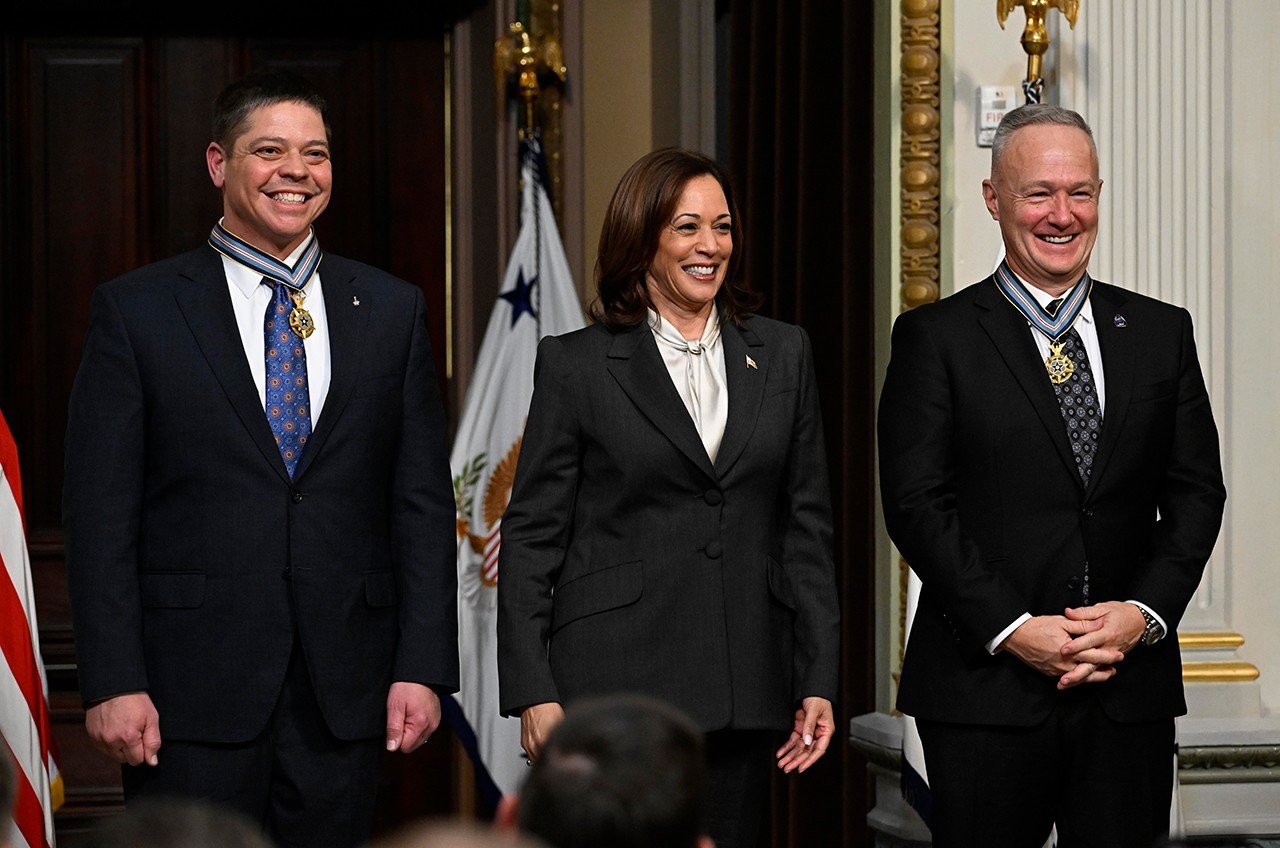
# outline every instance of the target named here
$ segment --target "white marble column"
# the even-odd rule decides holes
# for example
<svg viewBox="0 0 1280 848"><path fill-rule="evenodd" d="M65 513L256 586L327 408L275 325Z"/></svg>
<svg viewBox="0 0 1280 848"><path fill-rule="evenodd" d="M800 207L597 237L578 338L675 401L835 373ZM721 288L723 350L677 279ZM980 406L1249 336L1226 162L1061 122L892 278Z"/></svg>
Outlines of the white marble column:
<svg viewBox="0 0 1280 848"><path fill-rule="evenodd" d="M1059 104L1080 112L1094 129L1104 183L1100 207L1101 227L1090 268L1096 278L1186 307L1192 314L1201 364L1218 419L1225 406L1225 325L1226 207L1224 200L1226 97L1225 21L1228 4L1216 0L1103 2L1085 0L1074 31L1056 14L1058 54L1055 82L1049 85ZM1228 565L1220 543L1183 621L1184 631L1228 630L1226 585Z"/></svg>
<svg viewBox="0 0 1280 848"><path fill-rule="evenodd" d="M1272 446L1277 394L1275 321L1280 320L1270 278L1277 259L1275 133L1280 117L1268 34L1280 23L1280 9L1264 0L1085 0L1074 31L1055 15L1057 53L1049 100L1079 111L1094 127L1104 181L1100 235L1090 270L1096 277L1186 307L1193 316L1199 355L1221 433L1229 497L1223 533L1180 628L1190 714L1179 722L1181 816L1188 834L1276 832L1280 827L1280 785L1273 772L1280 725L1265 703L1276 700L1277 639L1273 635L1275 578L1267 574L1280 534L1271 506L1279 450Z"/></svg>

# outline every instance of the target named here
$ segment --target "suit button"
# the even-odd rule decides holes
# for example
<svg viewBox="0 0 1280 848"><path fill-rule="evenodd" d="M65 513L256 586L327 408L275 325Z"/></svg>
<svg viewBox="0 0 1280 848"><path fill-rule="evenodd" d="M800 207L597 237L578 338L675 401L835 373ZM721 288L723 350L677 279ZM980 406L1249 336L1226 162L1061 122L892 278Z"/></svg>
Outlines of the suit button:
<svg viewBox="0 0 1280 848"><path fill-rule="evenodd" d="M704 495L704 499L707 504L711 506L717 506L722 502L723 498L721 493L715 489L710 489Z"/></svg>
<svg viewBox="0 0 1280 848"><path fill-rule="evenodd" d="M291 580L292 576L292 570L291 566L287 566L283 569L282 574L283 578L287 581Z"/></svg>
<svg viewBox="0 0 1280 848"><path fill-rule="evenodd" d="M291 499L294 504L301 503L304 497L303 493L294 490L291 494Z"/></svg>
<svg viewBox="0 0 1280 848"><path fill-rule="evenodd" d="M1088 518L1093 517L1093 512L1090 508L1085 508L1081 510L1083 517Z"/></svg>
<svg viewBox="0 0 1280 848"><path fill-rule="evenodd" d="M713 541L706 546L705 551L706 555L712 559L716 559L720 558L723 552L721 543L717 541Z"/></svg>
<svg viewBox="0 0 1280 848"><path fill-rule="evenodd" d="M1073 591L1079 588L1081 584L1080 578L1073 576L1066 581L1066 588Z"/></svg>

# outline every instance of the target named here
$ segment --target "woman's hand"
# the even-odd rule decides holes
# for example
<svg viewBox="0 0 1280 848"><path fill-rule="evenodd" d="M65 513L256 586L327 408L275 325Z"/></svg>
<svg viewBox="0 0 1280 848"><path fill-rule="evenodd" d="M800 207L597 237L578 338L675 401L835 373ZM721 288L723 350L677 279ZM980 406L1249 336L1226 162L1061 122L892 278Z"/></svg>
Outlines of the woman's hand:
<svg viewBox="0 0 1280 848"><path fill-rule="evenodd" d="M796 710L794 726L788 740L776 753L779 767L786 773L793 771L804 772L825 754L834 732L834 717L831 701L820 697L808 697L803 700L800 708Z"/></svg>
<svg viewBox="0 0 1280 848"><path fill-rule="evenodd" d="M530 763L540 752L550 732L564 717L563 707L558 702L547 702L526 707L521 713L521 742Z"/></svg>

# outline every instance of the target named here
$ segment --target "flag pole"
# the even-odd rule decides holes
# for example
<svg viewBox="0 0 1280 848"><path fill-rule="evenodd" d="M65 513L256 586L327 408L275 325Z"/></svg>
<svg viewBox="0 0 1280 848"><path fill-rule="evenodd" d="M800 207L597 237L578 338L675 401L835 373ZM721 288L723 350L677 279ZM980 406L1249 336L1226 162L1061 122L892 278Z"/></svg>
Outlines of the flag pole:
<svg viewBox="0 0 1280 848"><path fill-rule="evenodd" d="M521 2L506 35L495 44L493 63L501 115L517 99L520 221L477 358L473 379L468 386L450 459L457 515L458 553L460 690L442 708L472 764L478 798L491 816L500 797L517 791L527 772L527 758L521 747L519 718L502 714L497 666L496 615L502 516L508 503L533 390L537 345L544 335L560 335L583 328L584 317L550 203L540 124L554 126L555 87L567 76L554 38L538 38L539 28L530 18L529 2Z"/></svg>

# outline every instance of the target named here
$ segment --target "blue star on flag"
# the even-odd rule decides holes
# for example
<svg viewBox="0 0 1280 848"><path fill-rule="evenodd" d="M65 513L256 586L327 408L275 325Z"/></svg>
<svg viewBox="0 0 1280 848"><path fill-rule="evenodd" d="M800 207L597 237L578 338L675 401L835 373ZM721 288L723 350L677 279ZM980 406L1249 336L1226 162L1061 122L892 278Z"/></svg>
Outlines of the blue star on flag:
<svg viewBox="0 0 1280 848"><path fill-rule="evenodd" d="M511 290L500 295L502 299L506 300L512 305L512 315L511 326L514 327L521 315L526 312L536 319L537 315L533 307L531 297L533 287L537 284L538 280L536 276L526 282L522 266L518 273L515 287Z"/></svg>

